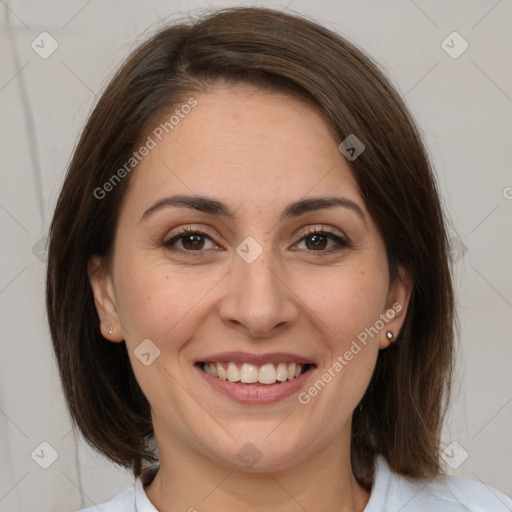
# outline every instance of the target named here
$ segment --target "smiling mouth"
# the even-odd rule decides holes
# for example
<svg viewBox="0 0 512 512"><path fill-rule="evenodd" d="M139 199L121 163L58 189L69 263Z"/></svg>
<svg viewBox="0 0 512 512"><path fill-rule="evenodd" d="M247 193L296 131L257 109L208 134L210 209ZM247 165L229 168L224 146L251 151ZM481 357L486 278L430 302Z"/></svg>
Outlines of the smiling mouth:
<svg viewBox="0 0 512 512"><path fill-rule="evenodd" d="M238 384L249 385L271 385L297 379L315 365L283 362L275 364L269 363L261 365L257 365L249 363L223 362L200 362L196 364L201 370L212 377Z"/></svg>

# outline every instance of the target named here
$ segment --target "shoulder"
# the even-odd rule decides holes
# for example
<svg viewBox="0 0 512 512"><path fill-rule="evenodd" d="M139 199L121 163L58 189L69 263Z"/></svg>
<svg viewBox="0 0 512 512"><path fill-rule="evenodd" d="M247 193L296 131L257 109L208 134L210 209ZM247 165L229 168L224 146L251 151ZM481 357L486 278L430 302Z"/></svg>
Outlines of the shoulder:
<svg viewBox="0 0 512 512"><path fill-rule="evenodd" d="M99 509L102 512L136 512L135 497L135 486L120 493L110 500L106 502L78 511L79 512L98 512Z"/></svg>
<svg viewBox="0 0 512 512"><path fill-rule="evenodd" d="M158 512L156 508L154 507L145 493L144 486L150 483L158 471L158 466L153 466L146 469L140 477L136 479L134 486L122 492L107 502L77 511L80 512L98 512L99 509L102 512Z"/></svg>
<svg viewBox="0 0 512 512"><path fill-rule="evenodd" d="M364 512L389 512L393 511L410 512L429 512L433 510L441 512L499 512L512 512L512 500L499 491L480 482L464 478L450 476L418 481L391 472L384 458L379 456L376 462L376 473L370 499Z"/></svg>

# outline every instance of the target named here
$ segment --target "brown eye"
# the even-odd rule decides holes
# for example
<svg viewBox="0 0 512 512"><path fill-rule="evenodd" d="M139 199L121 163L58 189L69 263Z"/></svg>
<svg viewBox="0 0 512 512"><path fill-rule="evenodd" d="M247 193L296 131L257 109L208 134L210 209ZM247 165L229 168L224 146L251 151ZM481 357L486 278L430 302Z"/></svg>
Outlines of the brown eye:
<svg viewBox="0 0 512 512"><path fill-rule="evenodd" d="M316 231L312 230L305 236L301 239L299 243L304 242L307 250L310 252L325 252L330 253L348 247L349 243L343 238L331 232L321 231ZM331 241L335 244L328 247L329 241Z"/></svg>
<svg viewBox="0 0 512 512"><path fill-rule="evenodd" d="M313 235L309 235L309 236L305 238L308 249L317 249L324 250L328 242L328 238L324 235L320 234L315 234Z"/></svg>
<svg viewBox="0 0 512 512"><path fill-rule="evenodd" d="M204 246L204 239L202 235L198 234L191 234L189 235L185 235L180 237L182 240L182 246L187 250L201 250Z"/></svg>
<svg viewBox="0 0 512 512"><path fill-rule="evenodd" d="M207 234L200 231L195 231L187 227L163 243L164 247L170 250L186 252L200 252L204 249L214 248L217 247L215 244ZM207 241L211 241L212 247L205 247Z"/></svg>

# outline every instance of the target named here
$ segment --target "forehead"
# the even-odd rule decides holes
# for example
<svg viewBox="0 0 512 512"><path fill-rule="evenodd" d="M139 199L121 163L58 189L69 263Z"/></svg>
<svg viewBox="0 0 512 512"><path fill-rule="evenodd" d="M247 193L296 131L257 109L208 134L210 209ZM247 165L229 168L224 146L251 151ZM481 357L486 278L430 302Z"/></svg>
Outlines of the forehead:
<svg viewBox="0 0 512 512"><path fill-rule="evenodd" d="M214 196L243 211L245 205L265 209L274 204L291 202L305 196L338 192L353 200L360 198L358 187L348 164L337 148L339 142L319 112L309 104L291 95L265 91L249 85L238 85L230 87L217 87L207 93L193 95L198 105L174 119L175 123L159 140L151 134L156 144L133 172L126 202L150 204L164 194L182 193ZM164 122L170 118L172 112L162 118Z"/></svg>

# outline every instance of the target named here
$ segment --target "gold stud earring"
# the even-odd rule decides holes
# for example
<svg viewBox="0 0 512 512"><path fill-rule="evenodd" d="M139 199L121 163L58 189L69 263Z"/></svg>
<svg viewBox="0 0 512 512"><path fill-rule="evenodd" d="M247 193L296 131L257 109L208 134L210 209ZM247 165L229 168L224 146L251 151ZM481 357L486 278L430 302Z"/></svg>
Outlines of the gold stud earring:
<svg viewBox="0 0 512 512"><path fill-rule="evenodd" d="M387 339L390 341L392 341L394 336L392 332L391 331L387 331L386 334Z"/></svg>

